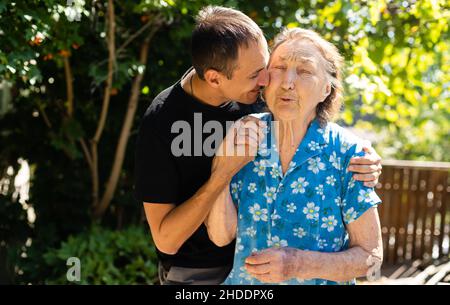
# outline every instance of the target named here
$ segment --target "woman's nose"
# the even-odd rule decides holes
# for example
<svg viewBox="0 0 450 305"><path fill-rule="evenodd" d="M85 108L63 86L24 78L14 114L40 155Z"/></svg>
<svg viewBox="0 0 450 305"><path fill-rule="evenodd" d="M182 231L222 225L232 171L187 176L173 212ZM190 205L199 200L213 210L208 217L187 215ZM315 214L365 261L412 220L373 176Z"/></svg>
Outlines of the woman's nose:
<svg viewBox="0 0 450 305"><path fill-rule="evenodd" d="M293 90L295 86L296 73L288 70L285 74L283 78L282 83L281 85L283 89L288 90Z"/></svg>

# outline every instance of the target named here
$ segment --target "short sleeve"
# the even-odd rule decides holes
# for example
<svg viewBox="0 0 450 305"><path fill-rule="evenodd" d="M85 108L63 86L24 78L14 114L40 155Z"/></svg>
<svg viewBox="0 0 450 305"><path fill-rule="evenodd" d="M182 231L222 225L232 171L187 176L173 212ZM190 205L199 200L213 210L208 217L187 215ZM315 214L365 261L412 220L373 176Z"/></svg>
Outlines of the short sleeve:
<svg viewBox="0 0 450 305"><path fill-rule="evenodd" d="M175 162L174 157L171 153L170 148L154 131L145 121L140 128L138 138L136 142L135 161L135 190L134 194L136 199L141 202L160 203L176 203L179 185L179 177Z"/></svg>
<svg viewBox="0 0 450 305"><path fill-rule="evenodd" d="M354 173L348 170L349 162L352 157L361 156L365 154L360 144L355 144L349 148L346 155L343 169L344 173L342 188L342 194L341 211L344 222L348 224L357 219L366 212L369 208L374 207L381 203L380 199L373 188L365 186L364 182L355 180L353 177Z"/></svg>

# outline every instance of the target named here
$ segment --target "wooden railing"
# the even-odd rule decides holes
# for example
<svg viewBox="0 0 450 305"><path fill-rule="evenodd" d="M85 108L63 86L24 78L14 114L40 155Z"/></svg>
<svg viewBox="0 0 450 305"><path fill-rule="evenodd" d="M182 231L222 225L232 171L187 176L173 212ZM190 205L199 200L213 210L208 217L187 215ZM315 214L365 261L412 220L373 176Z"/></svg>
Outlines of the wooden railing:
<svg viewBox="0 0 450 305"><path fill-rule="evenodd" d="M450 216L450 186L449 181L450 163L407 161L395 160L391 161L383 161L383 171L377 189L377 193L383 201L379 208L382 231L384 251L384 265L396 264L414 260L429 260L449 256Z"/></svg>

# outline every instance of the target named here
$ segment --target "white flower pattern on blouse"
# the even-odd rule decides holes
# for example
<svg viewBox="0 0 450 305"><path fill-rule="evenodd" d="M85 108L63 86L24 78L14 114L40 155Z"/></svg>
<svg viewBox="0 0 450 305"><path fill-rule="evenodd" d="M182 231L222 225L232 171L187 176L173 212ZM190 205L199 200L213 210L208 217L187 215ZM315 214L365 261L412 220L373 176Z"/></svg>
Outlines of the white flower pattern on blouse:
<svg viewBox="0 0 450 305"><path fill-rule="evenodd" d="M255 183L250 183L248 187L249 192L254 193L257 191L257 188Z"/></svg>
<svg viewBox="0 0 450 305"><path fill-rule="evenodd" d="M306 216L306 219L310 220L314 220L318 219L320 207L316 206L313 202L309 202L305 205L307 206L303 208L303 212Z"/></svg>
<svg viewBox="0 0 450 305"><path fill-rule="evenodd" d="M266 209L261 209L260 205L257 203L253 204L255 205L249 207L249 212L253 215L253 219L254 221L258 221L262 220L263 221L267 221L268 218L267 213L268 215L268 210Z"/></svg>
<svg viewBox="0 0 450 305"><path fill-rule="evenodd" d="M295 181L291 183L292 193L295 194L300 193L304 193L305 191L305 189L309 184L305 179L304 177L300 177Z"/></svg>
<svg viewBox="0 0 450 305"><path fill-rule="evenodd" d="M274 187L266 187L266 192L264 194L265 199L266 197L267 203L272 203L273 201L276 197L276 188Z"/></svg>
<svg viewBox="0 0 450 305"><path fill-rule="evenodd" d="M288 245L287 241L285 240L280 240L280 238L279 236L275 236L271 237L270 235L268 236L267 245L270 247L287 247Z"/></svg>

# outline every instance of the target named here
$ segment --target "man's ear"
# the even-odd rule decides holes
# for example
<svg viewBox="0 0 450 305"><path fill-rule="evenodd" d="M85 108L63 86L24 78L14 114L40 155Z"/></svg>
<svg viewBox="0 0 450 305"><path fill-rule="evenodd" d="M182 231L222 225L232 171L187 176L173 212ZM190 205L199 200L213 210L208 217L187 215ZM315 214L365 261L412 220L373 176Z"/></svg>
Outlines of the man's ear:
<svg viewBox="0 0 450 305"><path fill-rule="evenodd" d="M218 88L220 85L223 75L219 72L217 70L211 69L209 69L205 71L204 76L205 80L210 86L214 88Z"/></svg>

